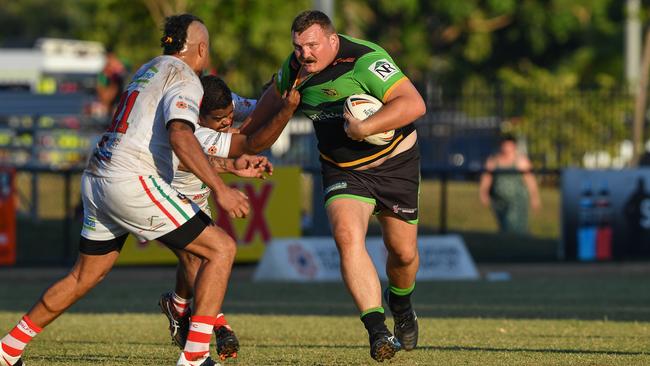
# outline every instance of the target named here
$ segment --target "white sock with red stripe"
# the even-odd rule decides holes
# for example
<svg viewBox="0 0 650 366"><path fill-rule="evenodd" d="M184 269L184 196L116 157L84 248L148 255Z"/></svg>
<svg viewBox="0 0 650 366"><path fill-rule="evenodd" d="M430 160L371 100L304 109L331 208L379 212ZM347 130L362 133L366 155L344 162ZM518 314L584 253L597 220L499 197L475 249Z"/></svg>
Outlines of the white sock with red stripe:
<svg viewBox="0 0 650 366"><path fill-rule="evenodd" d="M0 342L3 354L2 357L8 356L12 358L5 361L13 364L20 358L25 347L42 329L34 324L32 322L26 314L21 320Z"/></svg>
<svg viewBox="0 0 650 366"><path fill-rule="evenodd" d="M185 299L181 297L174 292L172 297L172 301L174 308L178 315L182 317L183 316L187 313L192 300L190 299Z"/></svg>
<svg viewBox="0 0 650 366"><path fill-rule="evenodd" d="M222 313L221 313L217 315L216 320L214 326L215 330L220 328L221 327L225 327L230 330L232 330L230 326L229 326L224 314Z"/></svg>
<svg viewBox="0 0 650 366"><path fill-rule="evenodd" d="M206 316L192 316L190 319L190 326L186 344L183 352L187 360L192 361L200 359L209 353L210 342L214 325L216 321L216 317Z"/></svg>

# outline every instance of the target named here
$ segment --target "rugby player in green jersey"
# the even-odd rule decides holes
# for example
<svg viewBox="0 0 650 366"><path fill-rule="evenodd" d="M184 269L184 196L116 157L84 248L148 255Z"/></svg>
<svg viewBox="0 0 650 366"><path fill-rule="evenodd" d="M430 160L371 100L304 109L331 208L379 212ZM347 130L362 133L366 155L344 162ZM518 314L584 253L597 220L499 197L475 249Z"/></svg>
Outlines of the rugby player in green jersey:
<svg viewBox="0 0 650 366"><path fill-rule="evenodd" d="M270 88L263 95L253 113L252 121L264 121L256 115L274 114L280 109L282 93L291 89L299 90L302 98L298 109L312 120L318 140L326 209L340 257L342 277L361 314L361 319L369 334L371 357L378 361L389 359L400 349L411 350L417 345L418 331L417 319L410 300L419 263L417 245L419 174L419 154L416 131L412 123L427 111L422 97L384 49L373 43L337 34L329 18L320 11L305 11L295 18L291 28L294 51L279 70L275 88ZM365 246L365 238L371 214L377 214L388 253L386 266L389 282L384 297L394 318L395 339L386 326L379 278ZM362 121L343 113L343 106L348 95L371 94L385 104L376 114ZM380 146L364 142L366 136L394 129L396 134L388 144ZM242 126L242 134L255 132L261 125L252 122Z"/></svg>

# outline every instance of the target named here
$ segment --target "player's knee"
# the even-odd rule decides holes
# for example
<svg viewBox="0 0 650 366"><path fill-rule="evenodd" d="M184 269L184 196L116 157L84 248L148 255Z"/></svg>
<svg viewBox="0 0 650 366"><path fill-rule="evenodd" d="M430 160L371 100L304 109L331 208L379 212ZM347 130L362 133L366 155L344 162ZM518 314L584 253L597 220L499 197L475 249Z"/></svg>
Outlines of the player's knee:
<svg viewBox="0 0 650 366"><path fill-rule="evenodd" d="M98 272L84 273L79 273L73 272L71 275L75 282L75 287L77 294L82 295L86 293L93 288L106 277L108 271L96 271Z"/></svg>
<svg viewBox="0 0 650 366"><path fill-rule="evenodd" d="M201 262L200 258L188 252L184 251L180 251L178 254L179 259L185 269L190 271L193 269L198 269L198 267L200 267Z"/></svg>
<svg viewBox="0 0 650 366"><path fill-rule="evenodd" d="M229 261L233 262L237 251L236 242L228 235L222 232L220 232L213 236L212 237L207 246L208 249L206 255L206 259L211 260Z"/></svg>
<svg viewBox="0 0 650 366"><path fill-rule="evenodd" d="M353 248L357 246L361 246L365 243L365 239L363 235L362 235L351 227L342 225L342 226L335 227L333 231L335 240L337 246L340 251Z"/></svg>
<svg viewBox="0 0 650 366"><path fill-rule="evenodd" d="M236 255L237 249L236 241L229 236L225 236L220 249L223 253L223 255L229 259L230 261L234 261L234 259Z"/></svg>
<svg viewBox="0 0 650 366"><path fill-rule="evenodd" d="M403 266L407 266L413 264L418 258L418 253L417 248L400 248L402 249L395 250L390 253L393 259L398 265Z"/></svg>

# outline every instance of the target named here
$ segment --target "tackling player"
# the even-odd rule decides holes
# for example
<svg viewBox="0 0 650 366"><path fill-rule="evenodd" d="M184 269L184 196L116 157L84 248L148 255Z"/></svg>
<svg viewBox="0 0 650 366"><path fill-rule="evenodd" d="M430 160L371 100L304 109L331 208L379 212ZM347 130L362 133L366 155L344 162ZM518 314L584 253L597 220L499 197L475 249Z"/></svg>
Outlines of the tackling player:
<svg viewBox="0 0 650 366"><path fill-rule="evenodd" d="M153 59L140 68L122 96L111 125L97 144L82 177L81 187L84 210L84 222L79 245L80 254L70 273L49 288L15 327L0 342L0 366L21 366L23 349L39 332L100 282L113 266L129 233L151 240L159 240L169 247L192 253L202 259L195 283L196 305L187 342L176 366L215 366L209 354L209 344L216 317L221 307L236 250L235 242L222 230L211 224L211 220L199 207L172 188L170 184L179 161L217 194L217 201L231 216L242 217L249 212L246 195L225 185L212 168L194 135L198 120L199 106L203 92L198 75L209 63L209 34L202 21L193 15L183 14L166 18L161 44L165 54Z"/></svg>
<svg viewBox="0 0 650 366"><path fill-rule="evenodd" d="M199 126L195 133L205 152L210 156L210 160L220 164L223 158L257 153L268 148L277 138L297 107L300 100L299 92L292 90L284 95L282 108L264 127L250 136L229 132L233 123L234 116L243 119L247 118L251 111L241 110L249 107L235 101L230 90L224 81L214 75L208 75L201 78L204 94L200 109ZM173 251L179 258L175 291L162 294L158 304L169 321L169 328L173 343L182 348L186 345L191 310L190 305L193 294L193 283L200 264L200 258L181 251ZM172 185L178 191L194 201L207 215L211 216L208 200L211 190L192 173L179 170L175 175ZM239 346L238 340L222 313L219 313L214 328L217 354L223 359L236 356ZM272 168L265 157L256 157L260 161L256 161L249 176L254 176L266 167Z"/></svg>
<svg viewBox="0 0 650 366"><path fill-rule="evenodd" d="M415 348L418 336L417 318L409 300L415 286L415 278L418 267L417 233L419 182L419 153L415 128L412 122L425 113L425 105L422 97L384 49L373 43L336 33L330 19L321 11L305 11L295 18L291 28L294 51L286 60L278 73L276 88L270 88L259 100L251 121L240 128L243 134L259 129L257 116L276 111L281 93L294 87L302 96L299 108L313 123L320 153L326 210L340 256L342 277L360 313L361 320L368 331L371 357L378 361L389 359L401 348L408 350ZM389 284L383 295L393 316L396 340L386 326L379 279L365 246L365 240L369 219L372 214L377 214L388 255L386 266ZM385 104L378 112L363 121L343 113L343 105L348 96L361 93L373 95ZM379 146L365 142L364 137L394 129L394 137L387 145Z"/></svg>

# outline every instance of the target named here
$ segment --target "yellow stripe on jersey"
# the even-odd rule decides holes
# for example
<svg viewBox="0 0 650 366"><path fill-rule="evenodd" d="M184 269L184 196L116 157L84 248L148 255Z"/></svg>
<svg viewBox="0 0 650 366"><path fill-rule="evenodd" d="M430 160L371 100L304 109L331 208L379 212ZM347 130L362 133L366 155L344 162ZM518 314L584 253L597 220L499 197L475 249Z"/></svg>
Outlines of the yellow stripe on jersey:
<svg viewBox="0 0 650 366"><path fill-rule="evenodd" d="M385 103L386 103L386 101L390 95L398 85L402 83L404 81L409 79L405 76L404 76L398 80L385 92L383 97L382 98L382 102Z"/></svg>
<svg viewBox="0 0 650 366"><path fill-rule="evenodd" d="M391 151L404 137L403 135L400 135L386 148L372 155L356 160L348 162L340 163L337 162L322 153L319 153L323 159L328 161L340 167L345 168L358 165L367 162L371 161L376 158Z"/></svg>

